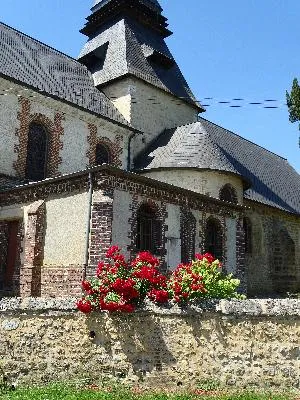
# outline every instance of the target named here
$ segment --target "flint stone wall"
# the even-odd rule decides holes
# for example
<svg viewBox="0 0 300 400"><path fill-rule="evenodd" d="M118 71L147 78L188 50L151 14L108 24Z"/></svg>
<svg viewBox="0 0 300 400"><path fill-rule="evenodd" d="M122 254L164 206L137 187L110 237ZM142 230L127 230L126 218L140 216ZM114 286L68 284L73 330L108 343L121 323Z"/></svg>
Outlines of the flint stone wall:
<svg viewBox="0 0 300 400"><path fill-rule="evenodd" d="M74 305L75 299L12 298L0 300L0 355L3 367L10 379L18 384L45 383L58 380L79 381L89 377L94 383L106 378L117 378L127 383L147 385L151 387L184 385L193 386L207 380L213 380L227 385L267 387L300 388L300 300L274 300L218 301L204 302L184 308L176 307L157 307L149 304L143 309L129 315L121 314L93 313L87 316L76 311Z"/></svg>

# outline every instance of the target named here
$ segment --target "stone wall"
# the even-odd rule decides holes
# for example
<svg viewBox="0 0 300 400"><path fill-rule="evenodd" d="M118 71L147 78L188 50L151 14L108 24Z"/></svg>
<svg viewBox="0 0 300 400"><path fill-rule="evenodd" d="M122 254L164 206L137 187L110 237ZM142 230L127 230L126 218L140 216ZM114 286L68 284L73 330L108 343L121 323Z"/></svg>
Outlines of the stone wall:
<svg viewBox="0 0 300 400"><path fill-rule="evenodd" d="M160 308L149 305L144 309L129 315L119 314L96 313L86 316L74 310L75 299L26 299L13 298L0 300L0 354L3 368L11 380L18 384L31 383L44 383L60 380L82 381L85 377L96 383L106 378L116 378L123 382L149 386L153 388L171 386L194 386L206 380L214 380L222 385L266 387L300 388L300 300L259 300L207 302L184 309L178 307Z"/></svg>

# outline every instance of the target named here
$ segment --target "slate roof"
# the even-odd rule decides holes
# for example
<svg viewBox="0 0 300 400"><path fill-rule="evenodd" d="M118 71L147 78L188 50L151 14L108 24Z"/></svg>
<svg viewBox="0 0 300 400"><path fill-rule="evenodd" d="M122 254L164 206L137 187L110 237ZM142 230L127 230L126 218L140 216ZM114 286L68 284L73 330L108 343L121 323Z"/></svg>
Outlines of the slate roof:
<svg viewBox="0 0 300 400"><path fill-rule="evenodd" d="M22 185L27 182L23 179L21 179L10 176L3 174L0 173L0 191L10 189L20 185Z"/></svg>
<svg viewBox="0 0 300 400"><path fill-rule="evenodd" d="M194 168L216 170L237 174L252 185L243 193L245 198L278 208L293 213L300 214L300 176L285 159L249 141L238 135L207 120L200 118L198 122L168 130L162 133L135 162L135 167L140 170L145 170L165 168Z"/></svg>
<svg viewBox="0 0 300 400"><path fill-rule="evenodd" d="M123 124L128 125L128 123L106 96L101 92L95 88L92 76L86 67L74 59L0 22L0 74L11 79L16 80L33 88L74 104L94 113L108 118Z"/></svg>
<svg viewBox="0 0 300 400"><path fill-rule="evenodd" d="M83 48L78 59L83 63L91 70L96 86L100 88L113 81L128 75L134 76L142 80L192 104L200 110L198 111L204 111L203 107L197 101L187 83L173 57L162 35L158 32L146 26L127 15L125 16L120 15L117 19L105 21L103 20L99 21L100 27L90 38ZM95 60L94 55L99 55L99 51L103 53L103 62L98 64Z"/></svg>
<svg viewBox="0 0 300 400"><path fill-rule="evenodd" d="M157 0L137 0L139 1L157 12L161 13L162 9L162 8ZM106 5L113 0L95 0L92 9L93 13Z"/></svg>

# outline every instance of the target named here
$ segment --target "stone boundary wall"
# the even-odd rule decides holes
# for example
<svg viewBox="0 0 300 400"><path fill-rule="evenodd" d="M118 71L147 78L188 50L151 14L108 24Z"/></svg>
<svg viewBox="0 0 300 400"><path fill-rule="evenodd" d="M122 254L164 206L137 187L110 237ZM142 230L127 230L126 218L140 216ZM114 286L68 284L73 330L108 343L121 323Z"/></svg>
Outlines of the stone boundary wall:
<svg viewBox="0 0 300 400"><path fill-rule="evenodd" d="M75 298L50 299L42 298L5 298L0 301L0 350L1 364L11 380L17 384L45 383L60 380L65 380L78 382L88 378L96 383L104 379L118 379L130 384L153 386L196 386L207 380L233 386L278 387L300 389L300 300L292 299L275 300L271 299L207 301L181 308L177 306L159 307L150 304L132 314L121 314L93 313L87 316L75 310Z"/></svg>

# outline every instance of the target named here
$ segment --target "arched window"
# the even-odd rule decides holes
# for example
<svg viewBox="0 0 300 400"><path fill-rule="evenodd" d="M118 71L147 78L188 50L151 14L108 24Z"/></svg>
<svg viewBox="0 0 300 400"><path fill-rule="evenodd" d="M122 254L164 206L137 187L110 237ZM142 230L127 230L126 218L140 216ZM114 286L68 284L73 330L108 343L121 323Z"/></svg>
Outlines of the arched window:
<svg viewBox="0 0 300 400"><path fill-rule="evenodd" d="M46 178L47 170L47 164L48 142L48 133L45 127L41 124L34 122L29 125L26 163L25 174L26 178L31 181L38 181L42 180Z"/></svg>
<svg viewBox="0 0 300 400"><path fill-rule="evenodd" d="M283 228L273 234L272 243L273 248L272 250L273 256L272 269L273 287L276 293L283 293L292 292L297 290L296 267L295 244L288 231L286 228Z"/></svg>
<svg viewBox="0 0 300 400"><path fill-rule="evenodd" d="M237 204L237 197L236 190L229 184L227 184L223 186L220 191L219 198L224 201L233 203Z"/></svg>
<svg viewBox="0 0 300 400"><path fill-rule="evenodd" d="M222 232L222 228L220 223L217 219L211 218L210 217L207 221L206 225L205 236L205 251L210 253L211 254L216 258L220 260L222 260L223 251Z"/></svg>
<svg viewBox="0 0 300 400"><path fill-rule="evenodd" d="M138 210L137 215L137 225L136 248L139 251L143 251L147 250L156 255L159 255L161 251L162 241L162 224L159 218L158 213L153 207L148 204L142 204Z"/></svg>
<svg viewBox="0 0 300 400"><path fill-rule="evenodd" d="M111 155L109 149L104 144L98 143L96 147L95 161L96 165L109 164L110 164L111 160Z"/></svg>
<svg viewBox="0 0 300 400"><path fill-rule="evenodd" d="M195 254L195 246L196 224L196 220L194 216L190 211L182 210L181 215L181 261L184 263L189 263L194 258Z"/></svg>
<svg viewBox="0 0 300 400"><path fill-rule="evenodd" d="M250 220L248 217L244 217L243 220L244 238L244 244L245 254L251 254L252 252L252 225Z"/></svg>

